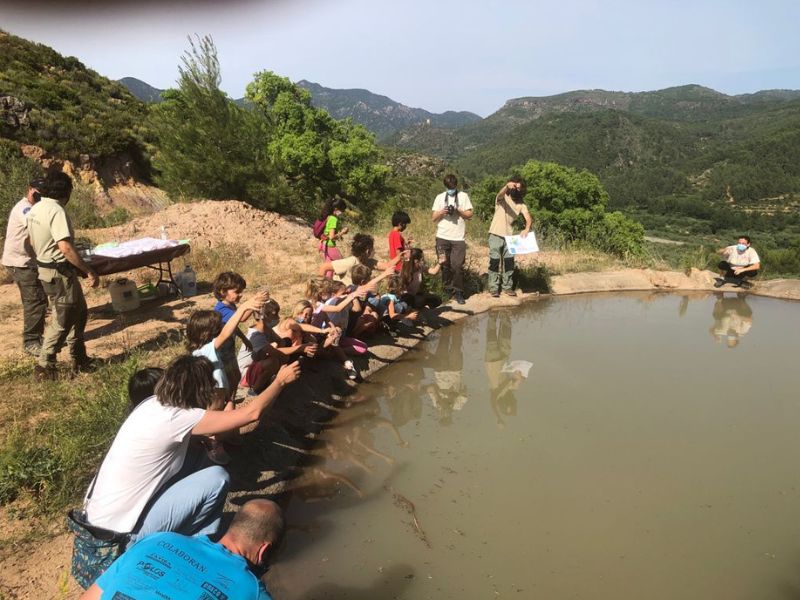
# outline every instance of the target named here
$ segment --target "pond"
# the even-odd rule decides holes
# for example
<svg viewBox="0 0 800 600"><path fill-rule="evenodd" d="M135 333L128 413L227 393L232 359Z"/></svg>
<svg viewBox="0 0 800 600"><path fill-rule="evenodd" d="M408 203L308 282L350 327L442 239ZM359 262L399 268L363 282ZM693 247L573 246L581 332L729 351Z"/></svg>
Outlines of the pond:
<svg viewBox="0 0 800 600"><path fill-rule="evenodd" d="M360 388L352 403L319 438L319 456L287 508L290 535L267 580L276 600L411 598L772 599L800 598L800 395L797 390L800 349L800 304L729 293L685 296L658 294L590 295L537 301L514 311L491 311L446 328Z"/></svg>

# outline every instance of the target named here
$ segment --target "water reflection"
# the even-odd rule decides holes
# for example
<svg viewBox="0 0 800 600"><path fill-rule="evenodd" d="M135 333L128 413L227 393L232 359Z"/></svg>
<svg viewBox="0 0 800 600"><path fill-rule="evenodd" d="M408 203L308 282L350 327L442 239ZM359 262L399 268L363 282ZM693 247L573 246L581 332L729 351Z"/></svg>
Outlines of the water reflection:
<svg viewBox="0 0 800 600"><path fill-rule="evenodd" d="M491 311L488 317L486 327L486 340L484 358L485 368L489 385L490 406L499 428L504 428L505 424L504 417L517 416L517 400L515 393L522 380L526 378L532 364L527 361L510 361L512 348L511 344L512 334L511 317L508 311Z"/></svg>
<svg viewBox="0 0 800 600"><path fill-rule="evenodd" d="M708 331L717 343L725 342L728 348L735 348L742 338L750 331L753 321L753 312L746 300L746 294L738 294L734 298L718 292L712 313L714 320L714 324Z"/></svg>
<svg viewBox="0 0 800 600"><path fill-rule="evenodd" d="M462 327L450 327L443 330L437 341L437 345L432 357L431 364L433 371L433 381L426 386L425 390L428 394L437 413L439 424L448 425L453 422L453 413L462 409L468 400L466 387L462 380L463 358Z"/></svg>

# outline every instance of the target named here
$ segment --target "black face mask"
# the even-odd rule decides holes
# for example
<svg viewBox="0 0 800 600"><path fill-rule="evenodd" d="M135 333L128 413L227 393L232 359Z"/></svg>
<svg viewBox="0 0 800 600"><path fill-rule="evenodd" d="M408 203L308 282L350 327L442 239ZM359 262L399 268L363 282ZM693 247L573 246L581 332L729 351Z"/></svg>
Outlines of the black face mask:
<svg viewBox="0 0 800 600"><path fill-rule="evenodd" d="M509 196L516 202L521 202L524 196L524 193L520 190L515 188L509 191Z"/></svg>

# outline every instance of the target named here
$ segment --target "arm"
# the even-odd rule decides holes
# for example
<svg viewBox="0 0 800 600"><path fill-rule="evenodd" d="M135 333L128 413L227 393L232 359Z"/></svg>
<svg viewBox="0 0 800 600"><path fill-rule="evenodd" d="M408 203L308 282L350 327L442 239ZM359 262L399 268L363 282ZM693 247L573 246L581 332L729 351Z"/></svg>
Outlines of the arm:
<svg viewBox="0 0 800 600"><path fill-rule="evenodd" d="M70 263L82 272L87 274L90 280L91 287L97 287L99 283L99 279L97 273L83 261L74 246L70 238L65 238L57 242L57 246L69 263Z"/></svg>
<svg viewBox="0 0 800 600"><path fill-rule="evenodd" d="M102 593L102 589L95 583L91 586L80 596L79 600L100 600Z"/></svg>
<svg viewBox="0 0 800 600"><path fill-rule="evenodd" d="M321 277L325 277L326 273L330 271L334 271L333 264L332 266L332 261L324 261L320 266L318 270L318 275Z"/></svg>
<svg viewBox="0 0 800 600"><path fill-rule="evenodd" d="M531 229L532 225L532 218L526 206L523 212L523 216L525 220L525 227L520 234L523 238L527 236Z"/></svg>
<svg viewBox="0 0 800 600"><path fill-rule="evenodd" d="M241 341L244 346L252 353L252 345L250 341L242 331L237 327L234 333ZM243 320L247 317L243 316L241 320Z"/></svg>
<svg viewBox="0 0 800 600"><path fill-rule="evenodd" d="M214 346L217 350L238 330L238 326L246 312L258 309L266 300L266 293L259 293L248 301L239 306L233 315L224 326L221 332L214 340Z"/></svg>
<svg viewBox="0 0 800 600"><path fill-rule="evenodd" d="M204 415L191 431L193 435L212 435L233 430L258 420L264 412L280 394L283 389L298 378L300 373L299 364L295 364L282 366L272 383L260 394L248 404L236 410L222 411L207 410Z"/></svg>
<svg viewBox="0 0 800 600"><path fill-rule="evenodd" d="M384 271L389 271L389 275L394 274L394 268L406 255L410 253L410 250L406 250L401 253L399 253L393 258L386 262L378 261L376 264L376 269ZM382 279L385 275L379 278L378 280Z"/></svg>
<svg viewBox="0 0 800 600"><path fill-rule="evenodd" d="M735 274L740 274L745 272L756 271L760 269L760 262L743 267L734 267L733 270Z"/></svg>

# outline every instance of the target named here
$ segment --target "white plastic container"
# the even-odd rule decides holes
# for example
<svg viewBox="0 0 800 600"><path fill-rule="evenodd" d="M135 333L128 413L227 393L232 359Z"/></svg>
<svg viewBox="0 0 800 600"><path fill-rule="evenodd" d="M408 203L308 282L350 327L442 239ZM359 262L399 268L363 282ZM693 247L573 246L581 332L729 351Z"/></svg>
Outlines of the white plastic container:
<svg viewBox="0 0 800 600"><path fill-rule="evenodd" d="M120 312L125 312L137 309L140 305L140 301L137 286L134 281L123 278L118 278L109 285L109 290L111 297L112 305L115 311Z"/></svg>
<svg viewBox="0 0 800 600"><path fill-rule="evenodd" d="M182 297L190 297L196 295L197 292L196 287L196 273L189 264L184 269L184 270L176 274L174 278L176 284Z"/></svg>

